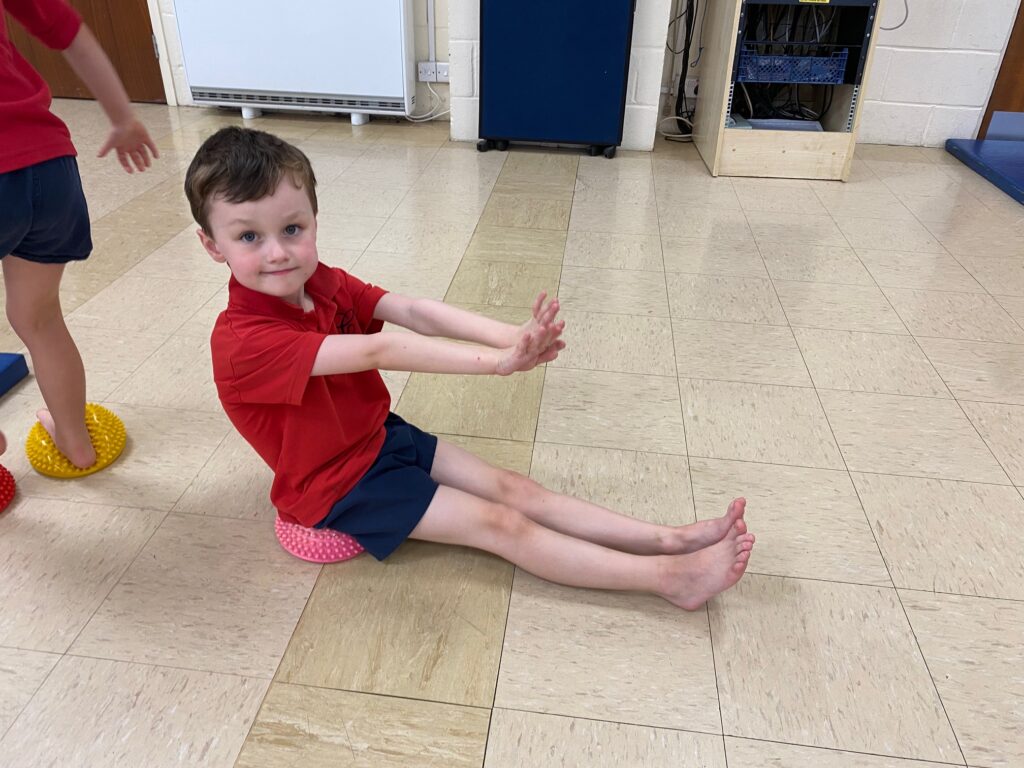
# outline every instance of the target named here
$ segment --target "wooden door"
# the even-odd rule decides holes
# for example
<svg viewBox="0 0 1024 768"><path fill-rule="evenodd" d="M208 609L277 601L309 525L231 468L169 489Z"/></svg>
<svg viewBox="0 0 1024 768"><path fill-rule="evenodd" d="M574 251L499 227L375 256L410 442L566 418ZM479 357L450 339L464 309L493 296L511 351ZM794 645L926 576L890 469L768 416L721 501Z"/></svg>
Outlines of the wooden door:
<svg viewBox="0 0 1024 768"><path fill-rule="evenodd" d="M117 70L132 101L165 103L165 97L146 0L69 0L92 30ZM49 85L54 97L71 98L91 98L91 94L70 68L60 53L49 49L26 32L9 14L6 20L11 39L19 51L40 73Z"/></svg>
<svg viewBox="0 0 1024 768"><path fill-rule="evenodd" d="M1024 112L1024 4L1019 11L1009 39L1007 49L979 131L979 138L985 138L994 111Z"/></svg>

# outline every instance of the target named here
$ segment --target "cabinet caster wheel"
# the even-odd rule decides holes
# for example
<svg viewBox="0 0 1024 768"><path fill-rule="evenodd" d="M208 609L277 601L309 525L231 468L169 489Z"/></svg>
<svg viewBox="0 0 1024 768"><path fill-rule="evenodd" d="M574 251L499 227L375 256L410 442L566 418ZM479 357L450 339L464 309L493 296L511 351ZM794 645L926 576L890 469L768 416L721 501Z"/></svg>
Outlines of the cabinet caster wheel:
<svg viewBox="0 0 1024 768"><path fill-rule="evenodd" d="M480 139L476 145L478 152L486 152L490 150L495 148L495 144L492 140L486 139Z"/></svg>
<svg viewBox="0 0 1024 768"><path fill-rule="evenodd" d="M616 146L609 146L604 149L603 154L605 158L610 159L614 158L616 154Z"/></svg>
<svg viewBox="0 0 1024 768"><path fill-rule="evenodd" d="M500 151L507 151L510 142L504 140L500 140L496 142L496 148Z"/></svg>
<svg viewBox="0 0 1024 768"><path fill-rule="evenodd" d="M601 148L597 146L592 145L587 147L586 151L588 156L594 157L600 154Z"/></svg>

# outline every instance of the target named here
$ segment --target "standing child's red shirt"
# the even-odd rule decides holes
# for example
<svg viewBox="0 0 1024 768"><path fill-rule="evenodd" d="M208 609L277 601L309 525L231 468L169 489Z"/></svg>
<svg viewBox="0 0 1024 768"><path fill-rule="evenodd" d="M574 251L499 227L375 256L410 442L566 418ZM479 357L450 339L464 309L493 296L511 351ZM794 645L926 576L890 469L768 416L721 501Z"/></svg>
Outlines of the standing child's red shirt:
<svg viewBox="0 0 1024 768"><path fill-rule="evenodd" d="M50 112L51 93L44 80L13 46L6 28L5 9L35 37L52 49L64 50L72 43L81 26L81 16L63 0L0 0L0 173L21 169L58 157L76 154L67 128L61 120Z"/></svg>
<svg viewBox="0 0 1024 768"><path fill-rule="evenodd" d="M275 473L270 498L284 520L310 527L324 519L333 504L345 495L372 465L382 446L385 434L383 425L390 409L390 395L378 371L311 377L311 369L324 338L334 333L378 333L384 323L373 319L373 311L385 291L321 263L304 287L315 308L309 313L280 299L248 289L231 277L228 308L218 317L211 338L215 382L222 405L232 423Z"/></svg>

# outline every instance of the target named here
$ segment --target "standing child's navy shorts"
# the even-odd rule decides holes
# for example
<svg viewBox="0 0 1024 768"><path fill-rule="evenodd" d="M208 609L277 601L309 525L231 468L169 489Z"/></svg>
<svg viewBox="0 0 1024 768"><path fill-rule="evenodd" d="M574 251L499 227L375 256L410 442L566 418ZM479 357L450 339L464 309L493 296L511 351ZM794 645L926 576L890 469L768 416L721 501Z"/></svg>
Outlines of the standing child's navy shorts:
<svg viewBox="0 0 1024 768"><path fill-rule="evenodd" d="M73 156L63 156L20 169L0 174L0 259L10 254L38 263L57 264L86 259L92 251L89 216L76 160Z"/></svg>
<svg viewBox="0 0 1024 768"><path fill-rule="evenodd" d="M385 422L385 441L375 462L348 494L334 504L326 518L314 527L328 528L353 536L375 559L382 560L392 553L407 538L423 517L439 485L430 476L438 439L410 424L391 412Z"/></svg>

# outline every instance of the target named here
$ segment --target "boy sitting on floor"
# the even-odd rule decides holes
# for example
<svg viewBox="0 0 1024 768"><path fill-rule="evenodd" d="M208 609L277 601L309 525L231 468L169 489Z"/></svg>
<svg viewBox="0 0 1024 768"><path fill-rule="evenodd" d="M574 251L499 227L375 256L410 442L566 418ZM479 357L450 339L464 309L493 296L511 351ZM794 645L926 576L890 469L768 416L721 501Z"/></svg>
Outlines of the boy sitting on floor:
<svg viewBox="0 0 1024 768"><path fill-rule="evenodd" d="M390 412L390 397L378 370L507 376L554 360L564 345L557 301L538 297L530 321L518 328L435 301L389 293L318 261L315 180L308 158L295 147L267 133L230 126L207 138L190 165L184 184L202 244L213 259L231 269L228 306L216 322L211 339L216 387L229 419L275 473L270 497L284 520L310 527L325 527L351 535L377 559L384 559L408 538L476 547L496 554L542 578L570 586L654 593L689 611L740 580L755 543L743 520L745 501L737 498L721 518L678 527L650 524L546 489L523 475L495 467L464 450L424 432ZM415 333L381 333L385 321ZM472 342L464 345L432 336Z"/></svg>

